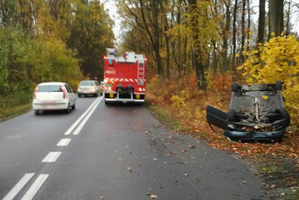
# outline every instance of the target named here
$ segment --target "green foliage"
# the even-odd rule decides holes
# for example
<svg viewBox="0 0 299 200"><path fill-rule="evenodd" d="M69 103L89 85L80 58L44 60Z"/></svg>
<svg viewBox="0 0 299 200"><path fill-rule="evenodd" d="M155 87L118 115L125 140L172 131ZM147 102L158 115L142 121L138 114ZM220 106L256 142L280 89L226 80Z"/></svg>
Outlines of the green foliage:
<svg viewBox="0 0 299 200"><path fill-rule="evenodd" d="M0 95L12 94L16 94L20 91L26 92L32 94L32 90L37 83L48 81L61 81L69 83L75 89L78 83L83 77L82 72L86 76L98 77L99 79L103 77L103 63L102 58L105 53L105 48L113 46L112 22L108 14L105 12L103 4L98 1L64 0L55 1L37 0L13 0L9 1L0 2L1 11L0 18Z"/></svg>

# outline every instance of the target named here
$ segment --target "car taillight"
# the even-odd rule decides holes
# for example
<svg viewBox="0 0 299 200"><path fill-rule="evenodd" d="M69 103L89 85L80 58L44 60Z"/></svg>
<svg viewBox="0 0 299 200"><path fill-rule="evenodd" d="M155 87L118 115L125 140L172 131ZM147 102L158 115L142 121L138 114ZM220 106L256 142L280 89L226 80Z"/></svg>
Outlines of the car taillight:
<svg viewBox="0 0 299 200"><path fill-rule="evenodd" d="M36 98L36 93L38 89L38 86L36 86L34 90L33 96L35 100Z"/></svg>
<svg viewBox="0 0 299 200"><path fill-rule="evenodd" d="M66 96L66 92L64 87L62 85L61 87L63 94L63 98L64 100Z"/></svg>

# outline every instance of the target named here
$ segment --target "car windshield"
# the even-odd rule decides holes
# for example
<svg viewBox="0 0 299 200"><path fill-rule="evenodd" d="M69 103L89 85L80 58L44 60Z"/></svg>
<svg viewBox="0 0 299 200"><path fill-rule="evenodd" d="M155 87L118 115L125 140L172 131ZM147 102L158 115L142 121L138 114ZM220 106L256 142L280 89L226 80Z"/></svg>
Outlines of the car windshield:
<svg viewBox="0 0 299 200"><path fill-rule="evenodd" d="M82 86L94 86L94 83L91 81L83 81L82 83L81 81L79 85Z"/></svg>
<svg viewBox="0 0 299 200"><path fill-rule="evenodd" d="M37 92L62 92L61 86L59 85L41 85L43 86L38 86L38 88Z"/></svg>

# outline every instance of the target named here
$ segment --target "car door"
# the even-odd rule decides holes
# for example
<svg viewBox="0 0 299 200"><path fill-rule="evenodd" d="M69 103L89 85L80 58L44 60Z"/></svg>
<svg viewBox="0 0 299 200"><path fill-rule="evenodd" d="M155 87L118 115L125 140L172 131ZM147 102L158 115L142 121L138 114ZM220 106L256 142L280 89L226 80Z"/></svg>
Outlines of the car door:
<svg viewBox="0 0 299 200"><path fill-rule="evenodd" d="M227 121L228 117L227 113L224 112L212 106L207 105L209 106L207 106L206 114L207 114L206 118L209 123L214 125L222 129L227 129Z"/></svg>
<svg viewBox="0 0 299 200"><path fill-rule="evenodd" d="M75 103L75 96L71 88L68 84L65 84L65 86L67 90L68 99L69 99L71 105L74 105Z"/></svg>

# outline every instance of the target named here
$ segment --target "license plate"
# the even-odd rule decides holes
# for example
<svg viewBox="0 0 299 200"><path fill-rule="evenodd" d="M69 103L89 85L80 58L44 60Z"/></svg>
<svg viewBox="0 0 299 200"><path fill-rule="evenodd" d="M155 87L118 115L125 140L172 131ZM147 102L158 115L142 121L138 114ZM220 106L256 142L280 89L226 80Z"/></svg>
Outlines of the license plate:
<svg viewBox="0 0 299 200"><path fill-rule="evenodd" d="M136 98L139 99L140 99L140 94L136 94Z"/></svg>
<svg viewBox="0 0 299 200"><path fill-rule="evenodd" d="M113 98L114 96L114 94L112 93L110 93L110 98Z"/></svg>

